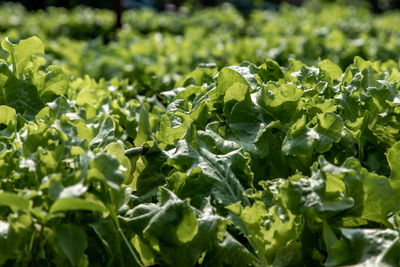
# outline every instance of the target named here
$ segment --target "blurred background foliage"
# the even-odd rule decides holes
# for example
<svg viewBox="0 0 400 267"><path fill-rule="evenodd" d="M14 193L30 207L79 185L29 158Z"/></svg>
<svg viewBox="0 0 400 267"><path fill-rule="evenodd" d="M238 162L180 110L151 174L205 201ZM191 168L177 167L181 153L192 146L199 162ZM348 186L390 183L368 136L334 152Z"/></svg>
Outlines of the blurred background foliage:
<svg viewBox="0 0 400 267"><path fill-rule="evenodd" d="M47 61L62 67L66 73L75 77L89 76L96 79L111 79L116 77L129 79L138 92L150 92L163 91L173 89L182 76L210 62L219 69L225 66L237 65L246 60L258 65L263 64L265 58L273 59L285 68L294 62L293 58L309 65L313 65L324 59L330 59L344 70L352 63L355 56L359 56L367 60L379 60L383 62L390 60L398 65L400 52L400 19L399 12L372 13L373 6L370 2L358 0L336 1L307 0L299 7L285 3L266 2L258 0L244 1L251 12L243 16L244 9L237 5L238 1L202 9L200 1L180 1L181 7L178 12L168 12L175 10L177 6L166 0L154 2L142 0L143 7L151 7L138 9L132 2L124 2L126 9L121 17L121 30L115 30L117 16L113 9L112 0L102 2L111 4L110 9L100 9L102 0L97 1L96 8L75 5L89 3L84 1L65 1L64 7L52 7L31 11L18 3L0 2L0 40L7 37L14 43L34 35L44 40ZM6 53L0 51L0 59L8 57ZM160 13L162 4L169 11ZM48 0L45 4L57 4ZM63 1L56 1L60 6ZM394 8L396 2L391 2ZM210 0L207 4L215 3ZM160 5L159 10L155 3Z"/></svg>
<svg viewBox="0 0 400 267"><path fill-rule="evenodd" d="M300 6L306 3L309 4L318 5L327 2L334 2L345 5L353 5L366 7L377 14L382 12L400 8L400 0L272 0L268 1L260 0L121 0L122 4L125 8L153 8L157 10L173 9L175 7L183 6L189 8L190 10L200 8L204 6L214 6L229 2L235 6L244 13L247 13L254 8L273 9L278 8L283 1L291 4ZM92 7L113 9L118 1L114 0L11 0L11 2L18 2L22 4L29 10L42 9L51 6L56 6L70 8L80 5L84 5Z"/></svg>

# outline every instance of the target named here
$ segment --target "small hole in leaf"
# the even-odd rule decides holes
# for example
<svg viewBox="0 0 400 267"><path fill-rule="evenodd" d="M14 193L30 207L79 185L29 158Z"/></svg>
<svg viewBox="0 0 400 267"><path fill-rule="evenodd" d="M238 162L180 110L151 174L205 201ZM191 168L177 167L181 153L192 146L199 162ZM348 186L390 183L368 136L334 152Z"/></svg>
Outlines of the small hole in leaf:
<svg viewBox="0 0 400 267"><path fill-rule="evenodd" d="M6 129L7 127L8 126L2 123L0 123L0 131Z"/></svg>

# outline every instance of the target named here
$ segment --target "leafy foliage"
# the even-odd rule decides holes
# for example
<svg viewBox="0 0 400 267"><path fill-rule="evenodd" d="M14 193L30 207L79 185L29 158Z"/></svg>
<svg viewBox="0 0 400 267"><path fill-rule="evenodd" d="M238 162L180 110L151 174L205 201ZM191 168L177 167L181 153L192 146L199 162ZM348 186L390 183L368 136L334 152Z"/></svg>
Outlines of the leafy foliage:
<svg viewBox="0 0 400 267"><path fill-rule="evenodd" d="M0 265L15 266L152 266L312 266L367 265L394 266L399 264L399 207L400 174L398 161L400 157L399 63L392 61L370 61L357 56L348 64L326 59L309 65L293 58L282 64L272 59L220 68L214 64L203 64L175 80L175 89L167 90L171 85L149 92L143 92L142 87L126 79L96 80L89 76L71 77L65 68L47 65L42 41L34 36L14 44L7 38L2 43L4 57L0 62ZM146 154L127 157L124 151L135 146L149 147Z"/></svg>
<svg viewBox="0 0 400 267"><path fill-rule="evenodd" d="M150 9L126 10L123 15L123 27L113 39L112 31L115 20L112 10L94 9L81 7L70 10L52 7L48 9L28 12L22 6L5 3L0 6L0 38L10 37L13 42L35 35L40 37L46 44L46 53L52 64L62 66L65 71L75 77L82 77L87 74L96 79L128 78L135 89L144 94L149 95L179 87L176 82L184 75L192 71L201 64L213 62L220 69L226 66L237 65L246 60L261 66L265 57L272 59L281 65L287 67L293 57L309 65L317 65L320 59L329 59L344 69L353 62L355 55L370 60L399 60L399 17L397 12L393 12L375 15L365 8L358 8L343 4L305 5L300 8L284 5L280 6L279 10L254 10L246 17L229 5L189 12L186 8L177 13L155 11Z"/></svg>

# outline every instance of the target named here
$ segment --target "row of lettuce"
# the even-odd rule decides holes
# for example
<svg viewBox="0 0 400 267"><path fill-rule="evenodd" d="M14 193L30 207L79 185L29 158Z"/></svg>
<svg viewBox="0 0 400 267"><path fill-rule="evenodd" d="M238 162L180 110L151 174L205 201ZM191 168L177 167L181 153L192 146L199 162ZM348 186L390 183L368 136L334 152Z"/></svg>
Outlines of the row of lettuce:
<svg viewBox="0 0 400 267"><path fill-rule="evenodd" d="M279 11L265 10L254 10L249 17L244 17L232 7L227 5L191 13L183 11L176 13L158 13L152 10L128 10L123 13L123 29L116 34L114 32L114 15L112 11L80 7L72 10L57 8L28 12L20 5L2 4L0 8L0 38L10 37L13 42L35 35L40 37L46 44L47 59L50 63L62 66L65 71L75 77L82 77L87 74L96 79L104 78L109 79L116 77L127 78L141 93L146 94L172 89L180 76L188 73L202 63L215 63L219 69L225 66L236 65L247 59L257 65L262 64L265 57L275 60L282 66L288 66L290 57L314 66L320 58L329 59L344 69L353 62L355 55L370 60L399 60L400 44L399 16L397 12L374 15L366 9L335 5L310 5L300 8L282 6ZM7 57L3 52L0 57Z"/></svg>
<svg viewBox="0 0 400 267"><path fill-rule="evenodd" d="M2 42L2 48L8 55L7 60L0 60L0 265L13 266L196 266L337 266L344 265L397 266L400 261L399 249L400 149L400 70L398 62L368 61L358 57L344 70L330 60L323 60L311 67L291 58L286 68L269 58L259 65L247 62L219 70L214 64L204 64L178 80L175 88L150 97L140 96L126 79L96 80L88 76L70 79L59 66L47 65L43 55L44 45L36 36L14 44L7 39ZM146 155L125 156L125 150L135 146L148 146Z"/></svg>

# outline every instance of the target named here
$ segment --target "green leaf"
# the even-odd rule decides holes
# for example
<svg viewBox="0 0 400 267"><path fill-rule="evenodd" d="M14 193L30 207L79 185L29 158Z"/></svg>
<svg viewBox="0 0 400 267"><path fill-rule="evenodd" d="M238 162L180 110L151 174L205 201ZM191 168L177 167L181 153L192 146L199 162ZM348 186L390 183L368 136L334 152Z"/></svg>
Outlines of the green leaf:
<svg viewBox="0 0 400 267"><path fill-rule="evenodd" d="M185 135L191 125L197 125L204 128L206 123L208 119L208 108L205 101L202 101L196 105L189 109L187 101L182 100L178 99L169 105L167 109L165 114L161 117L159 130L156 135L157 139L160 143L160 147L164 149L172 145L175 146L177 141L182 139Z"/></svg>
<svg viewBox="0 0 400 267"><path fill-rule="evenodd" d="M295 238L298 234L297 224L297 220L296 216L278 206L267 208L263 202L259 201L255 201L252 206L243 207L238 203L228 206L228 207L235 215L233 220L239 227L248 239L250 244L257 255L264 265L271 264L278 261L278 256L286 247L290 245L291 240Z"/></svg>
<svg viewBox="0 0 400 267"><path fill-rule="evenodd" d="M305 213L307 210L312 209L320 213L314 215L324 217L329 217L335 214L351 208L355 205L354 200L350 197L344 194L344 186L331 186L341 182L342 181L332 178L321 171L315 171L310 178L303 178L299 175L296 175L290 178L281 188L281 196L292 213L297 214ZM320 158L320 162L325 159Z"/></svg>
<svg viewBox="0 0 400 267"><path fill-rule="evenodd" d="M143 167L135 171L134 176L134 187L137 191L139 195L144 195L150 192L156 193L154 190L158 190L158 187L165 184L165 179L172 168L166 163L170 155L167 152L159 148L155 143L147 152L144 157L141 157L141 162L143 162Z"/></svg>
<svg viewBox="0 0 400 267"><path fill-rule="evenodd" d="M303 86L312 87L313 87L319 83L324 81L328 79L324 77L324 75L319 68L312 66L310 67L302 65L299 71L291 73L291 76L295 77Z"/></svg>
<svg viewBox="0 0 400 267"><path fill-rule="evenodd" d="M198 223L197 219L192 210L186 202L165 203L162 210L154 217L152 219L150 225L148 225L144 231L144 236L148 235L153 236L157 236L162 239L164 239L164 235L168 236L173 239L168 241L173 243L182 244L189 242L194 238L198 231ZM170 228L171 234L166 233L165 229L165 225L172 225L176 226L171 230ZM160 194L167 194L168 192L162 189ZM166 197L162 195L161 197Z"/></svg>
<svg viewBox="0 0 400 267"><path fill-rule="evenodd" d="M341 118L336 113L325 113L321 114L317 114L317 125L312 128L306 127L306 120L305 116L298 120L289 130L282 145L282 151L287 155L295 155L308 154L312 153L314 149L319 153L323 153L329 150L333 144L339 142L341 138L341 134L344 124Z"/></svg>
<svg viewBox="0 0 400 267"><path fill-rule="evenodd" d="M41 101L36 87L29 82L17 79L9 70L5 63L0 60L0 104L9 106L14 108L18 113L22 115L29 120L33 120L34 117L39 111L43 106L43 104Z"/></svg>
<svg viewBox="0 0 400 267"><path fill-rule="evenodd" d="M284 156L281 151L281 145L283 137L281 131L281 124L277 121L273 121L267 124L261 118L257 118L257 114L240 112L241 109L236 110L239 104L235 105L235 112L230 113L238 115L233 117L229 125L230 127L219 126L217 122L208 124L203 136L212 139L219 153L228 153L243 148L245 152L249 153L251 158L250 165L251 170L254 174L255 182L259 179L265 179L265 177L279 177L285 174L288 170L282 166L287 166ZM273 155L270 154L271 151L275 151Z"/></svg>
<svg viewBox="0 0 400 267"><path fill-rule="evenodd" d="M177 81L176 85L174 86L179 87L187 86L188 84L201 85L205 82L212 80L212 76L213 77L217 74L218 70L216 64L202 64L200 65L194 70ZM185 98L185 96L188 96L192 94L192 92L187 95L187 92L182 93L184 94L179 93L179 98ZM189 86L187 87L193 89L197 87L192 87Z"/></svg>
<svg viewBox="0 0 400 267"><path fill-rule="evenodd" d="M25 257L21 258L20 253L23 253L23 255L29 255L29 244L33 234L35 233L33 224L32 219L29 214L22 214L18 212L18 216L8 216L7 224L0 220L1 228L2 226L0 237L0 246L1 250L0 255L0 264L4 265L8 262L18 260L22 263L25 259Z"/></svg>
<svg viewBox="0 0 400 267"><path fill-rule="evenodd" d="M44 46L42 42L39 38L34 36L24 40L22 40L17 44L13 44L7 39L3 40L1 44L2 48L9 53L8 61L12 63L13 68L13 72L16 77L20 79L22 78L22 73L24 73L25 69L28 65L31 60L32 56L38 54L44 54Z"/></svg>
<svg viewBox="0 0 400 267"><path fill-rule="evenodd" d="M235 104L230 112L228 120L228 124L231 129L238 139L244 142L252 143L256 143L261 137L265 131L268 126L264 119L251 100L248 94L245 99Z"/></svg>
<svg viewBox="0 0 400 267"><path fill-rule="evenodd" d="M0 106L0 124L3 124L8 126L11 123L15 125L17 121L16 113L15 109L12 108L7 106Z"/></svg>
<svg viewBox="0 0 400 267"><path fill-rule="evenodd" d="M15 194L4 192L0 192L0 206L6 206L10 207L13 212L17 212L19 210L26 211L28 210L30 205L28 200L22 197Z"/></svg>
<svg viewBox="0 0 400 267"><path fill-rule="evenodd" d="M290 178L281 188L281 197L285 201L287 206L294 214L305 213L309 208L319 212L312 215L314 220L318 215L321 218L330 218L341 213L343 226L358 226L370 221L377 222L385 225L389 225L387 220L390 214L398 209L396 196L389 182L385 177L374 174L361 167L360 163L355 159L350 158L345 161L342 166L338 167L328 162L321 155L318 161L320 168L318 170L316 162L312 168L312 176L309 178L305 178L300 175L296 175Z"/></svg>
<svg viewBox="0 0 400 267"><path fill-rule="evenodd" d="M115 190L119 190L124 180L124 175L119 168L120 166L118 159L111 155L103 153L96 155L94 159L90 162L90 168L88 172L88 179L98 180L103 182L111 188Z"/></svg>
<svg viewBox="0 0 400 267"><path fill-rule="evenodd" d="M89 225L93 228L93 229L98 237L102 242L101 242L104 249L106 253L107 259L107 264L112 265L116 265L121 266L124 262L124 257L122 247L122 241L119 234L114 222L112 221L111 217L107 217L107 218L97 221Z"/></svg>
<svg viewBox="0 0 400 267"><path fill-rule="evenodd" d="M276 61L269 59L265 59L264 63L260 66L261 69L265 69L265 72L261 72L260 76L264 83L266 83L269 81L277 81L282 78L284 78L284 74L279 65Z"/></svg>
<svg viewBox="0 0 400 267"><path fill-rule="evenodd" d="M48 102L56 95L61 95L66 94L69 86L69 81L67 76L60 67L55 66L51 65L45 69L45 75L38 75L34 76L32 82L38 89L41 98L44 102Z"/></svg>
<svg viewBox="0 0 400 267"><path fill-rule="evenodd" d="M168 164L172 166L187 177L178 192L178 196L185 198L189 196L200 203L195 204L201 206L204 201L204 196L210 195L224 206L241 201L246 204L249 201L243 195L245 188L251 187L253 176L248 167L249 159L240 149L224 154L214 154L212 148L215 144L215 140L209 137L207 133L202 131L196 131L192 127L188 132L184 140L178 142L176 151L168 160Z"/></svg>
<svg viewBox="0 0 400 267"><path fill-rule="evenodd" d="M244 77L234 70L230 68L224 68L218 73L217 84L217 88L211 92L210 91L210 96L211 100L215 100L216 101L219 99L223 98L225 95L227 90L232 86L237 83L242 85L248 87L249 85Z"/></svg>
<svg viewBox="0 0 400 267"><path fill-rule="evenodd" d="M400 142L397 142L388 150L387 155L387 160L390 167L391 171L389 179L392 186L398 196L400 196L400 168L399 164L400 160Z"/></svg>
<svg viewBox="0 0 400 267"><path fill-rule="evenodd" d="M59 247L63 253L67 258L72 266L78 266L83 257L88 244L87 243L87 239L86 235L84 231L80 226L72 224L61 224L55 228L54 234L56 242Z"/></svg>
<svg viewBox="0 0 400 267"><path fill-rule="evenodd" d="M372 173L361 167L359 161L350 158L344 162L343 167L347 168L351 168L354 170L352 174L345 175L344 180L346 186L347 194L353 198L355 202L353 208L349 211L352 216L356 216L365 219L381 223L385 225L389 225L387 221L389 213L398 210L398 201L396 198L396 193L392 187L389 180L385 177Z"/></svg>
<svg viewBox="0 0 400 267"><path fill-rule="evenodd" d="M340 231L342 238L330 248L330 252L326 261L326 266L350 265L359 266L396 266L400 260L400 256L397 253L400 247L400 244L397 231L388 229L384 230L376 229L355 229L341 228Z"/></svg>
<svg viewBox="0 0 400 267"><path fill-rule="evenodd" d="M139 114L139 120L138 131L136 137L134 141L135 145L139 146L143 144L148 141L152 141L152 134L149 122L149 109L147 105L146 104L142 104Z"/></svg>
<svg viewBox="0 0 400 267"><path fill-rule="evenodd" d="M259 80L259 75L260 69L255 65L249 62L244 61L239 65L241 66L233 66L227 67L230 69L234 71L242 77L251 88L251 89L256 90L260 83ZM218 77L218 83L220 80L218 75Z"/></svg>
<svg viewBox="0 0 400 267"><path fill-rule="evenodd" d="M84 199L76 198L62 198L57 200L52 204L52 205L50 209L51 214L52 213L70 211L75 211L82 210L91 211L106 212L106 208L105 207L102 203L97 201L95 202Z"/></svg>
<svg viewBox="0 0 400 267"><path fill-rule="evenodd" d="M15 109L12 108L4 105L0 105L0 136L4 136L7 138L14 136L17 126L17 117Z"/></svg>
<svg viewBox="0 0 400 267"><path fill-rule="evenodd" d="M224 99L224 113L228 115L229 115L232 109L232 106L239 101L243 101L246 97L248 95L249 89L248 91L248 86L241 83L235 83L230 87L228 88L225 94Z"/></svg>
<svg viewBox="0 0 400 267"><path fill-rule="evenodd" d="M361 72L365 70L367 67L372 65L372 62L367 60L365 60L362 58L358 56L354 57L354 63L355 67L357 67Z"/></svg>
<svg viewBox="0 0 400 267"><path fill-rule="evenodd" d="M201 266L207 266L211 267L216 266L220 267L225 266L257 266L259 263L258 259L252 254L248 250L245 246L233 238L231 235L227 234L223 239L219 241L218 245L215 248L208 251L207 252ZM233 258L232 255L236 255Z"/></svg>
<svg viewBox="0 0 400 267"><path fill-rule="evenodd" d="M343 72L341 68L330 60L328 59L326 59L317 64L321 69L327 72L333 80L339 79L341 76Z"/></svg>
<svg viewBox="0 0 400 267"><path fill-rule="evenodd" d="M283 123L289 122L296 117L297 113L298 106L301 98L303 94L303 91L294 85L288 84L269 83L259 91L255 93L256 103L262 108L261 112L265 118L270 118L274 120L279 120Z"/></svg>
<svg viewBox="0 0 400 267"><path fill-rule="evenodd" d="M158 255L161 260L171 266L193 266L203 253L213 248L217 241L217 235L224 230L226 223L225 219L212 213L212 208L209 204L203 212L193 209L187 201L180 200L171 191L161 188L161 192L160 199L158 204L142 204L127 213L128 216L121 217L121 226L130 229L140 237L141 242L148 245L154 255ZM183 252L186 257L181 257Z"/></svg>
<svg viewBox="0 0 400 267"><path fill-rule="evenodd" d="M129 159L124 155L125 151L123 145L115 142L107 145L106 148L108 154L112 155L116 158L117 158L120 164L124 169L123 171L124 177L124 183L125 183L129 182L131 173L131 164Z"/></svg>
<svg viewBox="0 0 400 267"><path fill-rule="evenodd" d="M104 116L96 126L94 136L90 143L90 147L93 148L97 148L105 146L114 141L115 141L115 129L114 122L112 118L108 116Z"/></svg>

